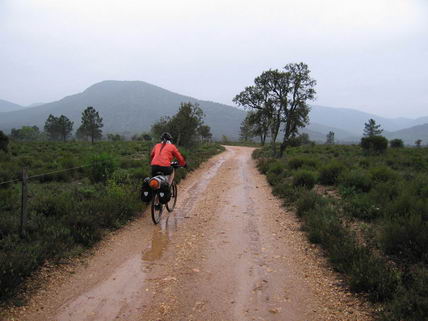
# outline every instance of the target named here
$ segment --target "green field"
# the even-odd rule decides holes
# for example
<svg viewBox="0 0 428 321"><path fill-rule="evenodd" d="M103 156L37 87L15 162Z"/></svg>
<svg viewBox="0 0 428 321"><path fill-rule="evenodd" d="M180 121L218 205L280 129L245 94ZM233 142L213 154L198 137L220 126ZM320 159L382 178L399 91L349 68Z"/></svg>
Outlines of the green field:
<svg viewBox="0 0 428 321"><path fill-rule="evenodd" d="M352 290L367 294L370 300L381 303L382 311L379 317L388 320L427 320L428 313L428 148L390 148L384 154L367 156L359 146L319 145L291 148L283 159L276 159L269 157L269 149L255 150L254 156L258 161L259 170L266 174L275 194L283 198L286 205L295 209L297 214L302 220L310 241L322 245L336 270L343 273L347 278Z"/></svg>
<svg viewBox="0 0 428 321"><path fill-rule="evenodd" d="M93 145L88 143L22 142L12 142L9 146L9 153L0 152L0 183L20 178L23 167L27 168L30 176L40 175L29 180L28 222L26 226L27 235L24 239L19 235L20 217L20 182L0 185L0 302L13 296L24 279L46 261L55 262L80 253L100 240L106 232L124 225L144 209L144 204L139 201L139 189L143 178L149 175L149 153L152 147L149 142L131 142L100 142ZM192 170L213 155L223 150L221 146L213 144L199 146L189 150L182 150ZM185 176L188 170L179 169L176 176L178 182ZM42 173L52 173L47 176ZM68 171L61 170L76 168Z"/></svg>

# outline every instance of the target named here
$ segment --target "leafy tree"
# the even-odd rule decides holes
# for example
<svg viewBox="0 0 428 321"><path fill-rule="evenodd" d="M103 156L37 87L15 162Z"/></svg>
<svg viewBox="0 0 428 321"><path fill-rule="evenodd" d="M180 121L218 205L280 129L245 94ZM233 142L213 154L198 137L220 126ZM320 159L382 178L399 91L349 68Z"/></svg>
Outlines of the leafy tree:
<svg viewBox="0 0 428 321"><path fill-rule="evenodd" d="M50 114L45 122L44 129L44 130L47 135L49 139L54 140L58 140L59 135L58 126L58 118Z"/></svg>
<svg viewBox="0 0 428 321"><path fill-rule="evenodd" d="M108 135L107 133L107 139L110 141L123 141L124 139L124 137L118 134L113 134L109 133Z"/></svg>
<svg viewBox="0 0 428 321"><path fill-rule="evenodd" d="M26 141L31 141L40 140L41 138L41 134L39 128L36 126L23 126L19 129L15 129L14 127L11 131L11 135L10 136L13 140Z"/></svg>
<svg viewBox="0 0 428 321"><path fill-rule="evenodd" d="M302 133L302 134L290 138L289 141L288 145L291 147L296 147L305 145L314 144L309 138L309 135L306 133Z"/></svg>
<svg viewBox="0 0 428 321"><path fill-rule="evenodd" d="M134 141L151 141L152 139L152 135L148 133L143 133L139 135L137 134L133 135L131 139Z"/></svg>
<svg viewBox="0 0 428 321"><path fill-rule="evenodd" d="M390 146L393 148L400 148L404 147L404 145L403 140L399 139L394 139L390 141Z"/></svg>
<svg viewBox="0 0 428 321"><path fill-rule="evenodd" d="M263 109L254 111L249 111L244 119L241 123L240 130L240 139L243 141L248 141L255 136L259 136L261 145L264 145L268 133L269 127L269 119Z"/></svg>
<svg viewBox="0 0 428 321"><path fill-rule="evenodd" d="M182 146L192 146L195 142L200 141L201 136L201 131L209 136L209 127L201 130L201 126L205 126L203 122L204 113L198 104L193 104L189 102L187 103L181 103L179 110L173 117L163 117L152 126L152 133L158 137L164 132L169 132L176 140L176 144Z"/></svg>
<svg viewBox="0 0 428 321"><path fill-rule="evenodd" d="M143 140L146 141L152 141L152 136L148 133L144 133L141 135Z"/></svg>
<svg viewBox="0 0 428 321"><path fill-rule="evenodd" d="M263 111L265 110L258 110L256 111L250 111L247 115L249 125L251 125L253 135L255 136L259 136L261 145L264 146L269 129L269 120L268 115Z"/></svg>
<svg viewBox="0 0 428 321"><path fill-rule="evenodd" d="M69 120L66 116L62 115L60 117L56 117L50 114L44 125L44 129L48 136L52 140L62 140L65 142L71 134L73 127L73 122Z"/></svg>
<svg viewBox="0 0 428 321"><path fill-rule="evenodd" d="M0 132L0 150L3 150L6 154L8 151L9 137L1 131Z"/></svg>
<svg viewBox="0 0 428 321"><path fill-rule="evenodd" d="M151 129L152 133L155 138L155 139L159 139L164 132L169 132L171 129L170 123L171 121L171 117L166 116L162 116L159 121L153 124Z"/></svg>
<svg viewBox="0 0 428 321"><path fill-rule="evenodd" d="M175 137L177 137L176 145L191 145L197 140L198 132L199 127L203 125L203 117L205 116L202 110L198 104L194 104L190 103L182 103L177 114L172 117L171 122L171 133Z"/></svg>
<svg viewBox="0 0 428 321"><path fill-rule="evenodd" d="M77 130L75 135L78 140L88 141L89 140L89 136L85 130L84 130L82 126L80 126Z"/></svg>
<svg viewBox="0 0 428 321"><path fill-rule="evenodd" d="M58 120L58 129L61 139L65 142L69 136L70 136L73 129L74 122L70 121L71 120L67 117L63 115L61 115Z"/></svg>
<svg viewBox="0 0 428 321"><path fill-rule="evenodd" d="M368 123L365 123L364 132L363 131L363 136L368 137L376 136L380 136L383 131L383 129L380 129L381 125L377 125L375 120L373 119L369 119Z"/></svg>
<svg viewBox="0 0 428 321"><path fill-rule="evenodd" d="M102 132L101 128L103 127L103 119L100 117L98 112L91 106L89 106L82 112L81 125L78 130L79 137L90 137L92 144L96 139L100 139L102 136Z"/></svg>
<svg viewBox="0 0 428 321"><path fill-rule="evenodd" d="M421 146L422 141L423 140L419 139L415 141L415 144L417 148L420 148Z"/></svg>
<svg viewBox="0 0 428 321"><path fill-rule="evenodd" d="M363 137L361 140L361 146L366 152L373 153L382 153L387 149L388 145L388 141L385 137L381 136L371 136L367 137Z"/></svg>
<svg viewBox="0 0 428 321"><path fill-rule="evenodd" d="M240 128L240 140L244 142L246 142L250 140L254 135L252 125L250 122L249 115L248 115L242 120Z"/></svg>
<svg viewBox="0 0 428 321"><path fill-rule="evenodd" d="M201 140L207 142L211 141L212 137L212 132L211 134L210 127L207 125L201 125L200 127L199 125L198 132L201 137Z"/></svg>
<svg viewBox="0 0 428 321"><path fill-rule="evenodd" d="M310 72L307 65L303 63L291 63L284 66L284 71L274 70L269 70L264 72L254 80L254 85L247 87L232 100L247 109L262 110L265 117L267 117L270 132L272 148L273 153L280 157L282 156L291 138L295 136L299 128L304 127L309 121L308 114L310 109L306 101L315 99L315 89L316 81L309 76ZM282 126L284 134L279 153L276 152L276 140Z"/></svg>
<svg viewBox="0 0 428 321"><path fill-rule="evenodd" d="M335 133L331 131L329 131L329 132L326 136L326 144L332 145L335 144Z"/></svg>
<svg viewBox="0 0 428 321"><path fill-rule="evenodd" d="M254 80L254 85L246 87L243 91L234 97L233 101L237 104L249 110L257 111L261 111L267 120L271 138L271 145L273 153L276 154L276 141L280 130L283 107L282 105L277 103L278 99L274 92L283 93L284 88L280 88L282 83L280 80L283 73L278 70L269 70L264 72Z"/></svg>

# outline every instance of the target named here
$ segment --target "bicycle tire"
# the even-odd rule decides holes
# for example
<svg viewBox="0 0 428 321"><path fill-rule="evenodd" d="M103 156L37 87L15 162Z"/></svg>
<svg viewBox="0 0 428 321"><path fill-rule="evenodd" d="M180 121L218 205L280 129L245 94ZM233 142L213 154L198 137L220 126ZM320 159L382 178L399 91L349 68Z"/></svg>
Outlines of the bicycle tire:
<svg viewBox="0 0 428 321"><path fill-rule="evenodd" d="M151 212L152 220L155 225L159 223L160 222L163 210L163 206L159 201L159 197L158 193L156 193L152 200L151 205Z"/></svg>
<svg viewBox="0 0 428 321"><path fill-rule="evenodd" d="M172 212L174 210L177 200L178 195L177 186L175 182L172 182L171 187L171 197L170 201L166 204L166 209L167 207L168 212Z"/></svg>

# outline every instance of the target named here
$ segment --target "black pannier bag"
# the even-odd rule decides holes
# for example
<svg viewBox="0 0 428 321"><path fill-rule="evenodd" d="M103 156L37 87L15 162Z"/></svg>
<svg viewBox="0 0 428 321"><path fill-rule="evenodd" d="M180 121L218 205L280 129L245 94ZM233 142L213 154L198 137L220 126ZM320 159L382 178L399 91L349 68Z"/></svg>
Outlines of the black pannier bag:
<svg viewBox="0 0 428 321"><path fill-rule="evenodd" d="M143 182L141 189L141 194L140 196L142 201L148 203L152 200L153 194L154 193L150 186L149 185L150 177L146 177Z"/></svg>
<svg viewBox="0 0 428 321"><path fill-rule="evenodd" d="M169 202L171 198L171 194L170 187L167 180L164 176L158 176L156 177L159 178L160 182L160 187L158 193L159 197L159 201L161 204L165 204Z"/></svg>

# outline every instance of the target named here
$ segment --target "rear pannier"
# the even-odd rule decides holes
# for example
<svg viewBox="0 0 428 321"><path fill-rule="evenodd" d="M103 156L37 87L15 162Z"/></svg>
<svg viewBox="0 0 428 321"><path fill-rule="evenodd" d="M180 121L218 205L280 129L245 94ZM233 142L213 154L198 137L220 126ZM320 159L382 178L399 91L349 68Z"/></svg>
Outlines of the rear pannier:
<svg viewBox="0 0 428 321"><path fill-rule="evenodd" d="M149 203L152 199L154 192L151 187L150 188L149 182L151 178L150 177L146 177L143 182L141 189L141 193L140 197L143 202Z"/></svg>

